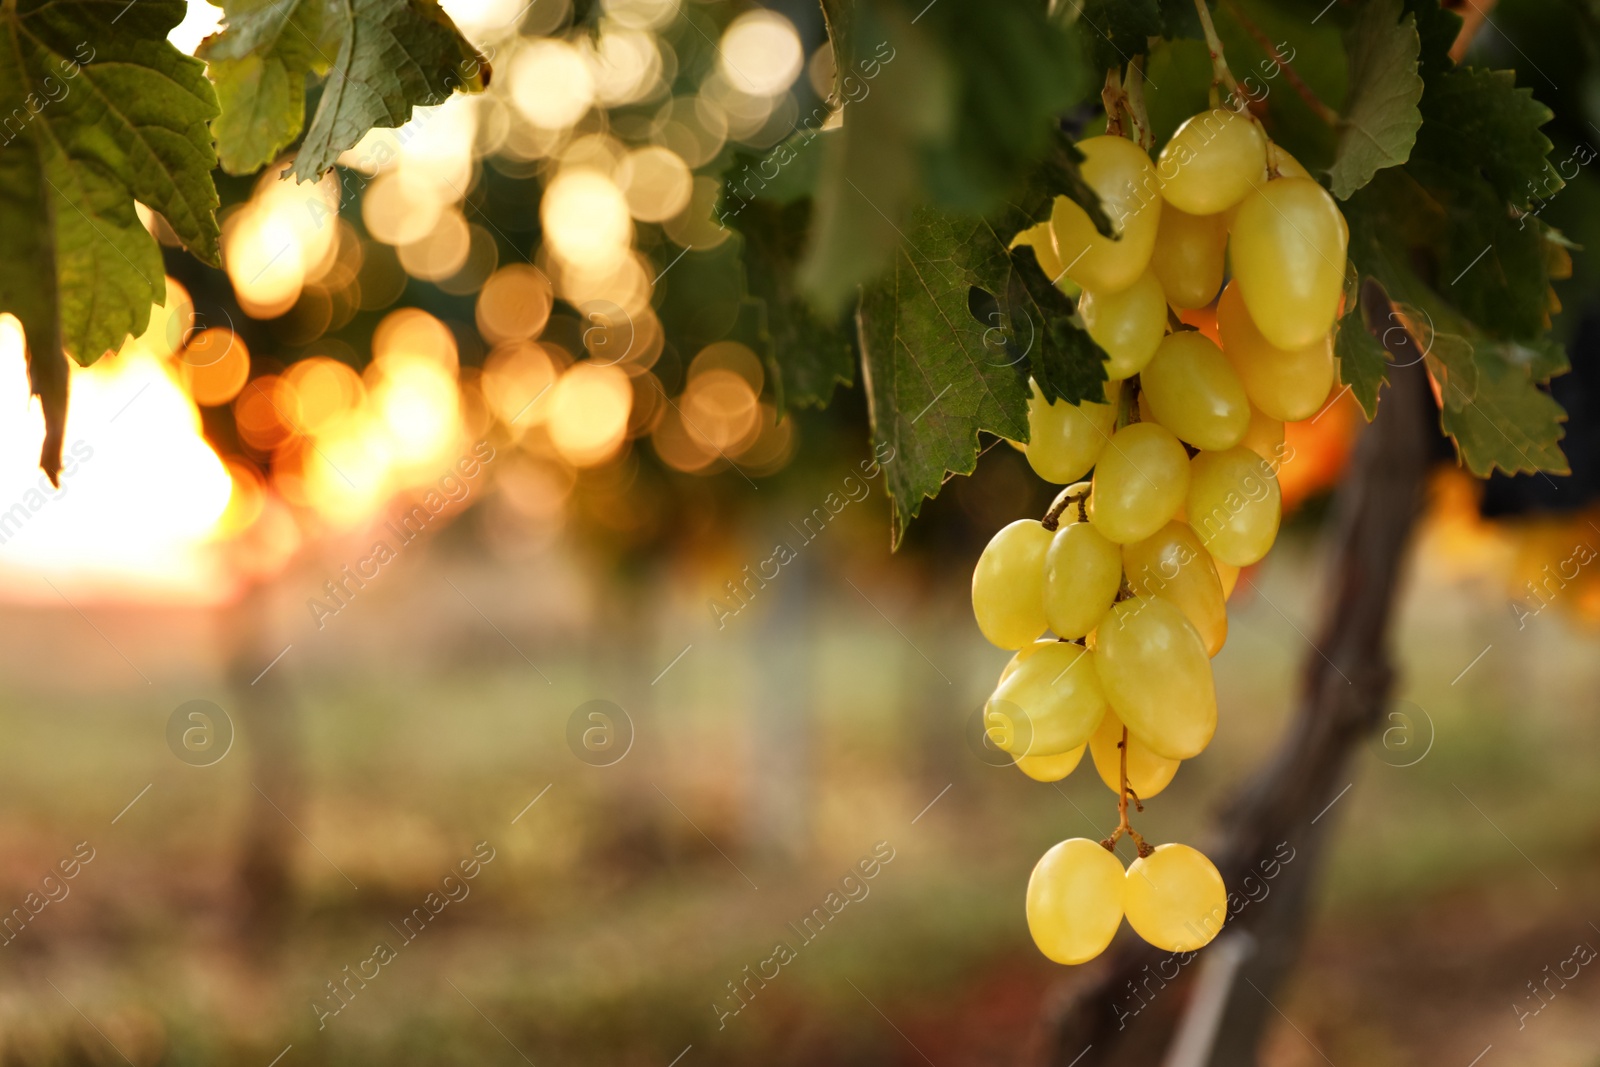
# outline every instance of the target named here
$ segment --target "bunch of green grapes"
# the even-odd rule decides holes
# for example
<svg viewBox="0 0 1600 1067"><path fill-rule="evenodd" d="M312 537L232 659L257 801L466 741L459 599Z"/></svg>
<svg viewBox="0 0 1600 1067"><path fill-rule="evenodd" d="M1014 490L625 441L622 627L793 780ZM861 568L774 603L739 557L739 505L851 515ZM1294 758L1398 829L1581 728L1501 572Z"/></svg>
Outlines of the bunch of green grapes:
<svg viewBox="0 0 1600 1067"><path fill-rule="evenodd" d="M1038 475L1066 487L1043 520L1016 521L995 534L973 572L972 599L977 622L988 641L1015 652L985 708L988 735L1030 778L1055 782L1074 770L1087 748L1100 778L1118 795L1119 826L1104 843L1081 838L1059 842L1037 863L1027 890L1028 925L1041 952L1060 963L1082 963L1104 951L1125 915L1136 932L1161 949L1188 952L1210 942L1225 918L1226 890L1214 864L1187 844L1148 845L1128 824L1128 800L1140 811L1213 737L1218 713L1210 661L1227 638L1226 603L1241 569L1264 558L1280 527L1280 495L1275 474L1287 422L1315 415L1328 396L1336 374L1332 330L1343 297L1348 230L1334 199L1246 115L1215 109L1185 121L1155 162L1134 142L1110 134L1082 141L1082 172L1119 230L1118 240L1104 238L1076 202L1058 196L1051 219L1019 236L1064 289L1081 291L1077 307L1086 329L1107 354L1106 402L1047 402L1034 386L1026 457ZM1182 322L1175 312L1215 303L1221 346ZM1124 832L1137 843L1139 858L1125 870L1111 848Z"/></svg>

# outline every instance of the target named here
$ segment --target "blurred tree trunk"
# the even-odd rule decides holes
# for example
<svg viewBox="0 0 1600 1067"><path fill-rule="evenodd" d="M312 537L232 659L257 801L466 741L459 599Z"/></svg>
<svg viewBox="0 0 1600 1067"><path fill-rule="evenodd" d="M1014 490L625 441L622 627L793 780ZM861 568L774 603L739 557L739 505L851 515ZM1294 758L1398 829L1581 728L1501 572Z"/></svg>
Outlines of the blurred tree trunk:
<svg viewBox="0 0 1600 1067"><path fill-rule="evenodd" d="M1174 977L1171 956L1132 938L1110 957L1097 979L1064 995L1048 1010L1042 1043L1044 1061L1054 1067L1166 1063L1167 1067L1233 1067L1254 1063L1263 1028L1279 1014L1271 1001L1298 956L1327 836L1340 810L1332 805L1349 782L1351 755L1380 719L1394 678L1387 640L1406 549L1422 505L1432 439L1428 387L1414 347L1397 347L1379 418L1362 435L1338 494L1323 615L1306 658L1298 713L1273 759L1226 805L1221 821L1226 838L1213 856L1231 892L1253 871L1269 892L1243 909L1214 944ZM1262 879L1262 865L1288 856L1270 881ZM1184 1053L1163 1059L1182 1025ZM1388 308L1381 299L1362 294L1369 307ZM1190 1007L1210 1018L1182 1018Z"/></svg>
<svg viewBox="0 0 1600 1067"><path fill-rule="evenodd" d="M249 761L250 787L237 867L236 921L241 939L259 949L277 943L288 917L292 891L292 865L299 835L289 820L302 823L304 776L295 694L284 662L272 662L285 648L273 603L272 582L258 582L227 611L231 646L227 674L235 699L236 733L243 736Z"/></svg>
<svg viewBox="0 0 1600 1067"><path fill-rule="evenodd" d="M815 703L814 682L814 564L803 551L758 595L772 598L751 621L754 632L748 639L755 655L745 652L741 659L759 664L760 689L750 713L745 785L748 792L747 816L743 830L746 850L769 860L792 863L806 854L811 842L810 817L812 798L812 716Z"/></svg>

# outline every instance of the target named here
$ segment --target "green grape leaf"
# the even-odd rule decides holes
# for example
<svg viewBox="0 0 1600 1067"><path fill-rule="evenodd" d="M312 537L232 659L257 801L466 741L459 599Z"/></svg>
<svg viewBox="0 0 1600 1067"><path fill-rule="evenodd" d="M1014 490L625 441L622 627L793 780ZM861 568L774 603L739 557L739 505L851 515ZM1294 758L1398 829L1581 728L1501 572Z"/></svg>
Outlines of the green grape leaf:
<svg viewBox="0 0 1600 1067"><path fill-rule="evenodd" d="M1425 86L1417 68L1421 45L1413 16L1401 17L1400 0L1370 0L1345 36L1349 68L1349 87L1342 114L1335 157L1329 173L1331 190L1342 201L1366 184L1379 169L1403 164L1410 155L1423 119L1418 107Z"/></svg>
<svg viewBox="0 0 1600 1067"><path fill-rule="evenodd" d="M1107 70L1123 68L1134 56L1146 53L1149 38L1163 36L1165 29L1162 6L1157 0L1085 0L1077 6L1079 11L1077 22L1087 62L1099 80Z"/></svg>
<svg viewBox="0 0 1600 1067"><path fill-rule="evenodd" d="M223 108L214 130L230 172L246 172L271 159L289 145L301 129L306 76L325 74L320 98L290 172L301 180L316 180L373 127L398 127L410 118L413 107L441 104L453 90L480 91L488 81L489 65L433 0L226 0L224 30L205 41L199 54L214 64Z"/></svg>
<svg viewBox="0 0 1600 1067"><path fill-rule="evenodd" d="M1075 404L1086 400L1105 403L1106 353L1075 320L1076 305L1047 278L1029 245L1012 249L1010 277L1006 289L1008 314L1013 343L1021 348L1030 361L1031 375L1047 401L1061 400Z"/></svg>
<svg viewBox="0 0 1600 1067"><path fill-rule="evenodd" d="M831 322L818 315L798 294L794 274L811 208L808 199L780 205L758 200L745 205L736 215L726 216L740 234L748 293L758 308L752 345L766 362L779 414L791 407L825 407L837 386L853 384L855 351L850 333L842 322Z"/></svg>
<svg viewBox="0 0 1600 1067"><path fill-rule="evenodd" d="M993 210L1048 151L1059 116L1092 89L1094 80L1076 54L1075 33L1048 18L1043 4L974 5L887 0L854 8L849 30L851 82L838 131L821 139L812 237L800 269L802 289L816 306L832 315L892 261L913 210L926 203L975 215Z"/></svg>
<svg viewBox="0 0 1600 1067"><path fill-rule="evenodd" d="M1425 209L1419 209L1420 217L1432 220L1429 242L1438 261L1439 289L1466 317L1492 335L1527 339L1539 337L1547 328L1549 261L1541 222L1529 217L1514 218L1491 185L1469 172L1448 169L1420 161L1410 170L1425 186L1429 198Z"/></svg>
<svg viewBox="0 0 1600 1067"><path fill-rule="evenodd" d="M136 215L136 200L161 214L178 237L202 260L215 264L218 257L217 196L210 173L216 162L207 125L218 109L202 63L171 47L165 36L184 17L185 5L177 0L12 0L0 8L0 32L7 61L0 65L0 115L11 115L0 134L7 140L0 154L0 310L16 314L27 336L31 388L41 399L47 426L41 465L52 478L57 474L67 398L66 354L86 365L146 328L152 305L165 299L165 273L159 247Z"/></svg>
<svg viewBox="0 0 1600 1067"><path fill-rule="evenodd" d="M1548 198L1563 186L1561 178L1546 160L1554 145L1539 129L1553 114L1526 89L1516 88L1514 71L1456 68L1430 78L1420 106L1425 122L1417 138L1414 156L1462 174L1481 174L1507 203L1526 210L1534 196Z"/></svg>
<svg viewBox="0 0 1600 1067"><path fill-rule="evenodd" d="M863 283L885 268L899 242L903 224L918 194L920 155L924 147L952 120L949 64L925 28L916 26L896 7L860 9L852 40L878 51L876 77L862 83L863 92L843 106L842 127L803 151L820 152L810 243L798 273L803 293L825 314L837 314ZM859 55L848 62L867 61Z"/></svg>
<svg viewBox="0 0 1600 1067"><path fill-rule="evenodd" d="M1541 386L1567 366L1561 347L1547 340L1519 341L1494 337L1453 302L1451 279L1441 274L1427 279L1417 270L1440 227L1460 221L1439 213L1435 195L1408 172L1417 169L1415 159L1404 167L1384 172L1351 198L1345 209L1351 232L1350 255L1360 274L1381 284L1393 303L1395 321L1408 330L1426 361L1440 399L1442 428L1454 440L1461 462L1478 477L1499 469L1509 474L1538 472L1565 473L1569 467L1560 446L1566 414Z"/></svg>
<svg viewBox="0 0 1600 1067"><path fill-rule="evenodd" d="M980 272L973 269L975 239L988 232L976 254L981 259L992 258L996 244L1003 258L1005 245L983 225L925 208L912 214L905 244L896 252L890 271L864 288L857 316L863 373L874 440L881 450L892 448L893 462L885 465L893 515L890 540L896 544L924 501L936 494L950 472L971 473L976 465L980 430L1023 442L1028 438L1026 373L1014 350L969 312L969 296Z"/></svg>
<svg viewBox="0 0 1600 1067"><path fill-rule="evenodd" d="M1376 416L1379 391L1387 381L1388 352L1380 339L1371 332L1366 321L1364 299L1339 322L1335 342L1335 354L1339 360L1340 378L1361 405L1369 421Z"/></svg>
<svg viewBox="0 0 1600 1067"><path fill-rule="evenodd" d="M203 42L196 54L207 61L222 111L213 125L220 165L229 174L251 174L271 161L302 132L304 120L306 76L326 73L337 50L338 9L333 0L235 0L226 4L227 28Z"/></svg>
<svg viewBox="0 0 1600 1067"><path fill-rule="evenodd" d="M1461 30L1463 21L1460 15L1442 8L1438 0L1405 0L1405 11L1415 18L1421 46L1419 57L1419 69L1425 81L1429 81L1437 74L1452 69L1455 65L1449 53Z"/></svg>
<svg viewBox="0 0 1600 1067"><path fill-rule="evenodd" d="M1437 335L1427 361L1440 392L1442 428L1455 440L1461 460L1476 477L1487 477L1497 468L1509 474L1543 472L1566 475L1571 471L1558 442L1563 437L1566 414L1558 403L1536 385L1535 368L1549 369L1551 353L1548 345L1533 347L1484 339L1475 344L1465 339ZM1564 356L1558 369L1567 369Z"/></svg>

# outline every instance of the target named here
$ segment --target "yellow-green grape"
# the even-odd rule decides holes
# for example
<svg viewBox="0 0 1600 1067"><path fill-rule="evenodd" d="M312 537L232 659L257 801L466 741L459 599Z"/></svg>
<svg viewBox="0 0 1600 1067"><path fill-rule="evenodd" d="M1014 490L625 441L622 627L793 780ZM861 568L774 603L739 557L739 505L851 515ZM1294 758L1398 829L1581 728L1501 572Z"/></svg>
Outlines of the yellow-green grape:
<svg viewBox="0 0 1600 1067"><path fill-rule="evenodd" d="M1200 949L1214 938L1227 918L1227 894L1222 877L1210 860L1197 850L1184 844L1158 845L1151 855L1139 858L1127 869L1124 906L1129 923L1144 940L1163 951L1186 952Z"/></svg>
<svg viewBox="0 0 1600 1067"><path fill-rule="evenodd" d="M1241 568L1263 559L1276 537L1281 517L1281 492L1271 465L1250 449L1238 447L1222 452L1203 452L1193 457L1187 501L1187 520L1215 559Z"/></svg>
<svg viewBox="0 0 1600 1067"><path fill-rule="evenodd" d="M1095 469L1087 512L1096 529L1109 540L1123 545L1150 536L1171 518L1183 504L1187 492L1188 454L1171 431L1153 422L1140 422L1124 427L1113 436Z"/></svg>
<svg viewBox="0 0 1600 1067"><path fill-rule="evenodd" d="M1053 782L1061 780L1070 774L1080 762L1087 746L1080 746L1065 753L1049 756L1021 756L1016 759L1016 766L1032 779L1042 782Z"/></svg>
<svg viewBox="0 0 1600 1067"><path fill-rule="evenodd" d="M1129 731L1127 754L1127 779L1129 787L1140 800L1146 800L1161 792L1173 780L1181 761L1167 759L1156 754ZM1119 745L1123 738L1124 725L1112 712L1108 712L1088 744L1098 774L1113 793L1119 793L1122 769L1122 753Z"/></svg>
<svg viewBox="0 0 1600 1067"><path fill-rule="evenodd" d="M1274 142L1268 142L1268 159L1269 167L1276 172L1278 177L1294 177L1310 179L1312 175L1291 154Z"/></svg>
<svg viewBox="0 0 1600 1067"><path fill-rule="evenodd" d="M985 708L985 725L993 744L1014 756L1057 756L1087 743L1108 707L1094 663L1094 654L1078 644L1059 642L1030 654L995 690Z"/></svg>
<svg viewBox="0 0 1600 1067"><path fill-rule="evenodd" d="M1118 545L1106 539L1091 522L1072 522L1060 527L1055 533L1045 559L1043 598L1046 618L1051 631L1062 638L1073 639L1082 637L1095 628L1114 602L1121 581L1123 561Z"/></svg>
<svg viewBox="0 0 1600 1067"><path fill-rule="evenodd" d="M1284 423L1280 420L1273 419L1252 406L1250 424L1239 446L1249 449L1269 462L1275 468L1284 462L1287 454Z"/></svg>
<svg viewBox="0 0 1600 1067"><path fill-rule="evenodd" d="M1152 257L1152 269L1161 285L1168 304L1181 309L1197 308L1209 305L1221 287L1225 266L1228 218L1226 213L1207 215L1191 215L1165 202Z"/></svg>
<svg viewBox="0 0 1600 1067"><path fill-rule="evenodd" d="M1062 278L1061 264L1055 248L1053 230L1048 221L1037 224L1021 232L1013 239L1011 247L1027 246L1032 248L1041 269L1050 280L1055 281Z"/></svg>
<svg viewBox="0 0 1600 1067"><path fill-rule="evenodd" d="M1229 599L1236 586L1242 568L1240 568L1213 558L1213 562L1216 568L1222 588L1224 599Z"/></svg>
<svg viewBox="0 0 1600 1067"><path fill-rule="evenodd" d="M1026 895L1026 914L1030 932L1041 953L1058 964L1082 964L1098 956L1110 943L1121 923L1127 882L1120 859L1097 842L1086 838L1074 838L1057 843L1038 861L1030 877Z"/></svg>
<svg viewBox="0 0 1600 1067"><path fill-rule="evenodd" d="M974 570L972 582L972 599L975 618L983 635L993 644L1005 649L1021 649L1040 635L1047 626L1041 593L1044 574L1044 561L1052 536L1037 520L1025 519L1015 521L998 531L985 548Z"/></svg>
<svg viewBox="0 0 1600 1067"><path fill-rule="evenodd" d="M1031 467L1043 479L1058 484L1069 484L1084 476L1095 465L1112 434L1115 425L1121 381L1105 382L1106 404L1087 402L1075 405L1060 401L1046 401L1039 392L1037 385L1030 380L1029 420L1030 440L1024 451Z"/></svg>
<svg viewBox="0 0 1600 1067"><path fill-rule="evenodd" d="M1177 607L1161 599L1135 596L1116 605L1098 628L1095 661L1106 699L1123 724L1157 755L1176 760L1189 759L1203 751L1213 735L1217 720L1216 700L1209 657L1198 632Z"/></svg>
<svg viewBox="0 0 1600 1067"><path fill-rule="evenodd" d="M1155 171L1145 151L1123 137L1106 135L1087 138L1076 145L1085 157L1079 168L1085 183L1099 195L1102 207L1121 239L1102 237L1082 208L1064 195L1055 199L1051 220L1057 255L1068 277L1085 289L1109 294L1132 285L1148 267L1159 222L1161 197Z"/></svg>
<svg viewBox="0 0 1600 1067"><path fill-rule="evenodd" d="M1077 306L1089 334L1106 352L1105 371L1109 379L1121 380L1140 372L1150 360L1165 333L1167 322L1167 302L1162 286L1153 272L1147 272L1130 286L1117 292L1099 293L1085 288Z"/></svg>
<svg viewBox="0 0 1600 1067"><path fill-rule="evenodd" d="M1016 669L1023 662L1039 649L1058 643L1054 638L1047 638L1032 642L1017 651L1002 670L997 683L1005 681Z"/></svg>
<svg viewBox="0 0 1600 1067"><path fill-rule="evenodd" d="M1294 157L1275 143L1269 142L1268 154L1269 166L1276 171L1276 177L1285 178L1299 178L1314 180L1308 170ZM1348 223L1340 211L1339 221L1348 245Z"/></svg>
<svg viewBox="0 0 1600 1067"><path fill-rule="evenodd" d="M1135 595L1159 597L1179 608L1201 636L1208 656L1214 657L1225 644L1228 627L1225 597L1212 557L1187 523L1174 521L1167 524L1149 538L1123 547L1122 559L1129 585Z"/></svg>
<svg viewBox="0 0 1600 1067"><path fill-rule="evenodd" d="M1162 194L1167 202L1192 215L1205 215L1223 211L1243 200L1266 177L1267 141L1264 131L1253 119L1227 109L1215 108L1190 117L1179 126L1158 157L1157 170L1162 182Z"/></svg>
<svg viewBox="0 0 1600 1067"><path fill-rule="evenodd" d="M1223 292L1218 308L1218 325L1224 353L1233 366L1252 405L1270 417L1284 421L1297 421L1311 417L1322 407L1334 383L1335 367L1332 333L1326 333L1307 346L1287 351L1270 344L1255 326L1240 296L1238 282L1230 282Z"/></svg>
<svg viewBox="0 0 1600 1067"><path fill-rule="evenodd" d="M1230 236L1230 256L1233 273L1249 315L1264 338L1278 349L1295 350L1309 346L1328 333L1336 317L1344 284L1348 230L1331 195L1316 182L1305 178L1283 178L1268 182L1244 201L1233 223Z"/></svg>
<svg viewBox="0 0 1600 1067"><path fill-rule="evenodd" d="M1141 377L1141 386L1155 420L1186 442L1200 449L1217 450L1233 447L1242 439L1249 425L1249 403L1243 385L1221 350L1208 338L1196 330L1181 330L1165 337Z"/></svg>

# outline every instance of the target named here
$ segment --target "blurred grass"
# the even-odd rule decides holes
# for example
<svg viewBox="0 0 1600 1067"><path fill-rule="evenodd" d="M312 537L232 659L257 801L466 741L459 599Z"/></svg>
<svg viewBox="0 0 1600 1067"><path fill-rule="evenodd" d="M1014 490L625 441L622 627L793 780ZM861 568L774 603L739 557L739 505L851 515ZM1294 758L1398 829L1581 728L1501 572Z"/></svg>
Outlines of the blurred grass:
<svg viewBox="0 0 1600 1067"><path fill-rule="evenodd" d="M90 608L87 614L151 685L69 611L13 610L0 654L1 906L12 907L80 840L97 848L65 900L48 906L11 945L0 983L0 1062L21 1064L118 1062L192 1064L291 1064L667 1064L689 1045L684 1063L915 1063L1015 1063L1051 984L1072 978L1033 953L1021 916L1022 889L1035 858L1060 837L1103 834L1116 821L1113 798L1086 764L1057 789L978 762L960 734L1007 656L980 643L965 613L965 560L854 563L839 543L804 574L781 578L723 631L712 630L695 585L719 586L722 562L687 583L681 574L593 592L594 603L623 602L632 619L594 615L584 627L541 622L539 580L454 547L421 557L280 663L297 694L306 794L276 798L297 824L291 914L264 947L235 937L236 872L255 773L248 722L227 758L209 769L182 765L165 747L166 718L181 701L201 696L233 708L220 660L227 615ZM1435 567L1424 549L1402 595L1400 696L1426 710L1434 744L1414 767L1374 740L1352 769L1305 964L1280 1004L1292 1023L1273 1032L1268 1063L1464 1063L1490 1042L1527 1062L1590 1067L1600 1046L1588 973L1520 1032L1510 1002L1584 937L1599 881L1594 753L1600 747L1595 640L1551 611L1519 633L1499 591ZM1210 841L1213 809L1278 740L1318 609L1312 545L1288 541L1234 598L1229 645L1215 662L1223 712L1217 740L1138 821L1154 840ZM497 849L463 901L454 903L320 1031L311 1001L360 960L481 840ZM897 851L869 887L719 1031L716 1002L775 946L880 839ZM635 748L615 767L586 767L566 747L567 716L591 698L615 699L635 720ZM447 608L437 589L447 573L504 632ZM292 574L281 581L288 618L314 581ZM1457 685L1450 682L1486 643L1492 648ZM694 649L651 685L685 643Z"/></svg>

